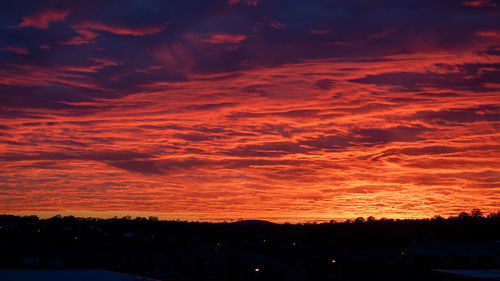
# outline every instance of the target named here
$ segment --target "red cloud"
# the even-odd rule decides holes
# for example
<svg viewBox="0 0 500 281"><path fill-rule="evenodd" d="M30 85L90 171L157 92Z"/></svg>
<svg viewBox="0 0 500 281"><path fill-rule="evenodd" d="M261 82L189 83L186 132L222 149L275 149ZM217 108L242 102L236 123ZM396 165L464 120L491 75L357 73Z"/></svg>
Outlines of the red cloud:
<svg viewBox="0 0 500 281"><path fill-rule="evenodd" d="M246 35L240 34L236 34L236 35L225 33L215 33L202 40L202 41L214 44L221 44L225 43L236 44L241 42L247 39Z"/></svg>
<svg viewBox="0 0 500 281"><path fill-rule="evenodd" d="M1 50L13 52L19 54L27 55L31 53L30 52L28 49L21 47L10 46L6 46Z"/></svg>
<svg viewBox="0 0 500 281"><path fill-rule="evenodd" d="M85 29L76 29L76 32L81 35L80 36L76 36L65 42L62 44L71 45L76 45L89 44L94 42L94 40L98 35L98 34L92 31Z"/></svg>
<svg viewBox="0 0 500 281"><path fill-rule="evenodd" d="M247 1L243 1L244 3L249 6L254 6L255 8L258 4L258 1L256 0L245 0ZM229 7L230 6L234 6L240 3L241 2L242 2L241 0L228 0Z"/></svg>
<svg viewBox="0 0 500 281"><path fill-rule="evenodd" d="M94 39L100 34L98 34L92 31L85 29L77 29L76 32L81 35L80 36L76 36L65 42L62 44L69 45L78 45L94 43Z"/></svg>
<svg viewBox="0 0 500 281"><path fill-rule="evenodd" d="M319 29L317 30L309 30L308 33L312 34L316 34L320 35L325 34L329 32L328 30Z"/></svg>
<svg viewBox="0 0 500 281"><path fill-rule="evenodd" d="M248 6L252 6L256 7L258 5L258 1L256 0L247 0L246 3Z"/></svg>
<svg viewBox="0 0 500 281"><path fill-rule="evenodd" d="M193 58L189 51L181 44L175 41L174 43L156 48L152 50L152 56L167 66L179 72L188 72L189 68L191 67Z"/></svg>
<svg viewBox="0 0 500 281"><path fill-rule="evenodd" d="M269 24L271 25L270 26L275 29L281 29L285 28L285 24L283 24L279 22L273 22Z"/></svg>
<svg viewBox="0 0 500 281"><path fill-rule="evenodd" d="M492 30L488 31L480 31L476 32L476 35L483 38L491 39L496 40L500 40L500 31Z"/></svg>
<svg viewBox="0 0 500 281"><path fill-rule="evenodd" d="M23 21L17 27L33 27L43 29L47 29L51 22L55 22L63 20L69 13L69 11L65 10L66 11L58 10L45 9L36 13L22 18Z"/></svg>
<svg viewBox="0 0 500 281"><path fill-rule="evenodd" d="M496 7L496 4L490 2L490 0L473 0L469 1L465 1L461 3L465 6L476 7Z"/></svg>
<svg viewBox="0 0 500 281"><path fill-rule="evenodd" d="M142 36L161 32L165 28L165 24L160 25L156 26L136 27L128 27L115 25L111 25L100 23L83 23L76 26L77 31L81 34L81 30L90 30L103 31L108 32L114 34L121 35Z"/></svg>

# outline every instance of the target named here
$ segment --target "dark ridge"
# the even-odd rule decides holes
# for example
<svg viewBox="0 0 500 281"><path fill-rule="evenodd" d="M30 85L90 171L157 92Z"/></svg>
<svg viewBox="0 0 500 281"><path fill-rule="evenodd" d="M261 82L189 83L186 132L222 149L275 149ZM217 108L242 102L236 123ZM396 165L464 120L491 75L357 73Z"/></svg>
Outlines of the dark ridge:
<svg viewBox="0 0 500 281"><path fill-rule="evenodd" d="M271 222L263 220L240 220L242 221L237 221L232 223L233 225L250 226L254 226L271 225L276 225L276 223Z"/></svg>

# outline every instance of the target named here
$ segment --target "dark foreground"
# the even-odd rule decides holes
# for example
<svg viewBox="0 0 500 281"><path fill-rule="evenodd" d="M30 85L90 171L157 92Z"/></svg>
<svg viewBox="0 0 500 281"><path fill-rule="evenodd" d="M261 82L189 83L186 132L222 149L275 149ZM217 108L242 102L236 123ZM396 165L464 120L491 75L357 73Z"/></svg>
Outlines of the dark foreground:
<svg viewBox="0 0 500 281"><path fill-rule="evenodd" d="M495 280L496 269L500 269L500 213L485 217L477 210L469 214L463 213L459 216L447 219L439 218L420 220L357 219L351 222L318 224L277 224L261 221L244 221L233 223L192 223L176 221L160 221L155 218L128 218L106 219L59 217L41 220L34 216L20 217L6 215L0 216L0 267L6 269L81 269L98 268L148 277L159 280L361 280L486 280ZM469 273L467 277L456 275L464 272Z"/></svg>

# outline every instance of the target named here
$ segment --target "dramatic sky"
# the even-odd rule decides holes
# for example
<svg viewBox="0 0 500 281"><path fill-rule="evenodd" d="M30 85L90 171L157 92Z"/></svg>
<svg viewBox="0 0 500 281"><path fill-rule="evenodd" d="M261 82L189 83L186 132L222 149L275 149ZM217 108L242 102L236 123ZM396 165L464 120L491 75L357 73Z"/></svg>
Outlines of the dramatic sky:
<svg viewBox="0 0 500 281"><path fill-rule="evenodd" d="M406 218L455 215L478 207L487 213L500 210L500 2L492 0L428 0L408 1L334 0L308 1L249 0L209 1L122 1L2 1L0 10L0 213L52 215L60 214L111 216L116 214L147 215L193 220L248 219L255 218L290 222L353 218L359 216Z"/></svg>

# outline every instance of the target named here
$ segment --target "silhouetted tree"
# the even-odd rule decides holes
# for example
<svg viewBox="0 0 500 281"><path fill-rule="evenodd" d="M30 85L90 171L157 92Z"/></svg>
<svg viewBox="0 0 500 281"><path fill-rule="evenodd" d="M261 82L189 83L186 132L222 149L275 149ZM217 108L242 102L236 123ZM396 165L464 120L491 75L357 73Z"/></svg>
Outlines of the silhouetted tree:
<svg viewBox="0 0 500 281"><path fill-rule="evenodd" d="M366 220L362 217L357 217L354 222L357 223L364 223L365 221Z"/></svg>
<svg viewBox="0 0 500 281"><path fill-rule="evenodd" d="M491 218L500 218L500 211L497 213L492 213L488 214L488 216L486 217Z"/></svg>
<svg viewBox="0 0 500 281"><path fill-rule="evenodd" d="M471 212L471 216L474 218L479 218L483 217L483 213L479 210L481 209L473 209Z"/></svg>
<svg viewBox="0 0 500 281"><path fill-rule="evenodd" d="M466 219L470 218L470 215L469 214L465 212L461 212L458 216L458 218L464 220L462 219Z"/></svg>
<svg viewBox="0 0 500 281"><path fill-rule="evenodd" d="M433 217L433 220L439 221L443 221L445 219L439 215L437 215Z"/></svg>

